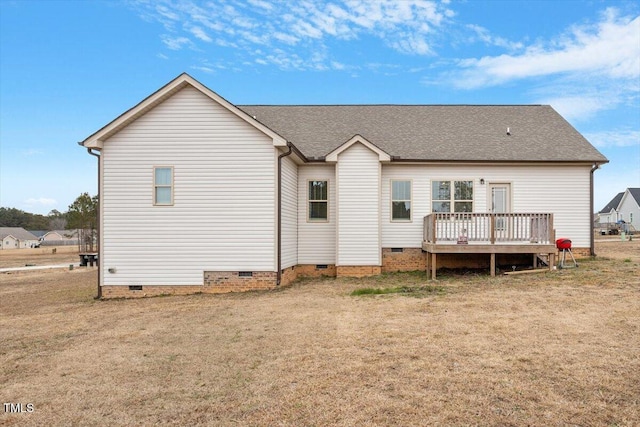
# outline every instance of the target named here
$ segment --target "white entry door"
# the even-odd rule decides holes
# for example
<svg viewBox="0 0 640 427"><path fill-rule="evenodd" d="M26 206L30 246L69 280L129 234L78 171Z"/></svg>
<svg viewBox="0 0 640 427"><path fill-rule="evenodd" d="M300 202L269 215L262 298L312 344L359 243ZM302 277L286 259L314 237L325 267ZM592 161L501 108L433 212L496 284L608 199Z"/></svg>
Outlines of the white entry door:
<svg viewBox="0 0 640 427"><path fill-rule="evenodd" d="M490 208L492 213L508 213L511 209L511 187L509 183L491 183L489 187L491 195L491 204ZM502 235L499 237L506 237L507 231L507 221L506 217L498 217L496 219L496 231L500 231Z"/></svg>

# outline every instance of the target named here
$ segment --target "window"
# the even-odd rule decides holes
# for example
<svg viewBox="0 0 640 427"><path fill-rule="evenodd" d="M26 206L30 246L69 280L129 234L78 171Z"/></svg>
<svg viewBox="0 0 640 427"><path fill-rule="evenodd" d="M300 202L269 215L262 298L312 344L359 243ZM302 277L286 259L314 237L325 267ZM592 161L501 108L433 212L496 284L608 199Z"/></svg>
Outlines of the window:
<svg viewBox="0 0 640 427"><path fill-rule="evenodd" d="M411 180L391 180L391 208L392 212L391 219L393 221L411 221Z"/></svg>
<svg viewBox="0 0 640 427"><path fill-rule="evenodd" d="M173 167L154 167L154 205L173 205Z"/></svg>
<svg viewBox="0 0 640 427"><path fill-rule="evenodd" d="M308 181L308 221L328 221L328 181Z"/></svg>
<svg viewBox="0 0 640 427"><path fill-rule="evenodd" d="M432 181L432 212L473 212L473 181Z"/></svg>

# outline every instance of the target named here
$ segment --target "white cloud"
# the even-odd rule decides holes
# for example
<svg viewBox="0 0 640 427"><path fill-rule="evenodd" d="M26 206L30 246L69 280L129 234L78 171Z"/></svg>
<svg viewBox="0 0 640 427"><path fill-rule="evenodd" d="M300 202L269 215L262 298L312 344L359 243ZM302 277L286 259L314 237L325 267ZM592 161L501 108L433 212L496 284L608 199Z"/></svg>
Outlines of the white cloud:
<svg viewBox="0 0 640 427"><path fill-rule="evenodd" d="M629 147L636 146L640 147L640 131L636 130L613 130L611 131L606 131L587 133L583 134L591 143L597 147Z"/></svg>
<svg viewBox="0 0 640 427"><path fill-rule="evenodd" d="M189 28L189 32L199 39L206 42L212 42L211 36L210 38L203 29L197 26L196 26Z"/></svg>
<svg viewBox="0 0 640 427"><path fill-rule="evenodd" d="M163 42L170 50L181 50L183 47L192 45L192 41L189 38L181 36L182 37L172 37L165 35L161 37Z"/></svg>
<svg viewBox="0 0 640 427"><path fill-rule="evenodd" d="M539 41L528 46L522 46L491 36L484 28L477 26L468 26L483 42L522 52L517 54L505 54L457 60L458 71L441 78L458 89L475 89L500 85L523 80L533 80L536 84L529 94L539 103L551 105L569 120L587 120L598 112L615 108L621 105L636 105L640 94L640 16L620 16L616 9L608 8L602 14L599 21L588 25L573 26L555 40Z"/></svg>
<svg viewBox="0 0 640 427"><path fill-rule="evenodd" d="M557 41L544 45L539 44L528 46L523 54L511 55L488 56L479 59L471 58L459 61L459 66L465 70L454 83L460 88L473 88L500 84L513 80L535 77L567 74L584 73L618 79L637 79L640 75L640 44L638 38L640 31L640 17L619 17L614 9L607 9L601 22L590 26L573 27Z"/></svg>
<svg viewBox="0 0 640 427"><path fill-rule="evenodd" d="M205 72L210 74L215 72L215 70L213 68L205 66L191 66L190 68Z"/></svg>
<svg viewBox="0 0 640 427"><path fill-rule="evenodd" d="M490 34L489 30L481 26L473 24L468 24L467 28L474 32L474 36L472 37L470 41L473 42L477 39L489 45L505 48L512 51L521 49L525 46L520 42L513 42L501 37L497 37Z"/></svg>
<svg viewBox="0 0 640 427"><path fill-rule="evenodd" d="M43 197L38 197L40 198L29 198L25 200L24 199L24 204L28 206L52 206L57 204L57 201L55 199Z"/></svg>
<svg viewBox="0 0 640 427"><path fill-rule="evenodd" d="M134 6L144 19L157 21L163 25L167 33L161 36L163 42L168 49L180 50L186 47L196 49L197 43L204 42L237 49L241 52L239 59L245 63L256 45L268 46L272 50L281 49L269 63L289 69L301 59L293 48L303 45L306 52L325 51L326 43L332 39L351 40L364 36L377 38L383 41L388 47L404 54L433 55L433 39L438 36L436 30L454 14L445 3L432 0L349 0L325 2L306 0L295 2L268 2L264 0L250 0L246 3L213 1L198 4L193 0L166 0L160 5L145 1L134 2ZM325 54L325 63L309 62L307 69L333 69L331 62L337 59ZM262 59L253 57L251 62Z"/></svg>
<svg viewBox="0 0 640 427"><path fill-rule="evenodd" d="M167 60L170 58L167 55L160 53L159 52L156 56L161 59Z"/></svg>

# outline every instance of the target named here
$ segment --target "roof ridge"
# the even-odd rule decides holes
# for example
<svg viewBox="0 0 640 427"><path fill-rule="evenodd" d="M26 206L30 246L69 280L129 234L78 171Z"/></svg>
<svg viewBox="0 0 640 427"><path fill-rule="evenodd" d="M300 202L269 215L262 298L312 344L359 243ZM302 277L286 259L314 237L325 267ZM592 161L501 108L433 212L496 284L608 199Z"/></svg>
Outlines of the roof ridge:
<svg viewBox="0 0 640 427"><path fill-rule="evenodd" d="M386 103L382 104L237 104L236 106L240 108L245 107L383 107L387 106L408 107L542 107L551 106L548 104L397 104Z"/></svg>

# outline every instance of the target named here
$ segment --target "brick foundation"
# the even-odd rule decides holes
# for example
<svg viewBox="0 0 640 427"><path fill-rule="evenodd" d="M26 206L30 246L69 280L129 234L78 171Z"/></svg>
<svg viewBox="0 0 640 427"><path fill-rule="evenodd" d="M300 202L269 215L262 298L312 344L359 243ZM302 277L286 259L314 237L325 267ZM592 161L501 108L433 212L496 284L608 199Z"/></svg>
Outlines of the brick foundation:
<svg viewBox="0 0 640 427"><path fill-rule="evenodd" d="M411 271L425 270L426 266L426 254L422 252L422 248L402 248L402 252L395 252L390 248L382 248L382 273L392 272Z"/></svg>
<svg viewBox="0 0 640 427"><path fill-rule="evenodd" d="M110 285L102 286L102 295L104 299L115 298L133 298L163 295L183 295L201 293L219 293L242 292L258 290L270 290L276 288L276 272L253 272L250 277L240 276L239 272L221 272L210 271L204 272L203 285L142 285L140 290L134 290L125 285ZM281 279L281 286L287 286L300 277L365 277L389 272L412 271L426 271L426 254L419 248L403 248L402 252L393 251L389 248L382 248L382 266L336 266L332 264L322 266L311 264L293 266L283 269ZM438 268L489 268L489 254L438 254ZM531 262L531 254L497 254L496 261L498 265L518 264ZM590 257L590 248L571 248L575 258ZM556 262L558 262L560 253L556 253Z"/></svg>
<svg viewBox="0 0 640 427"><path fill-rule="evenodd" d="M358 278L362 277L378 275L382 272L382 266L337 266L337 277L354 277Z"/></svg>
<svg viewBox="0 0 640 427"><path fill-rule="evenodd" d="M296 265L297 274L298 276L311 277L320 277L325 276L332 277L336 277L336 266L332 264L326 265L322 265L321 267L327 266L324 268L319 268L319 266L314 264Z"/></svg>
<svg viewBox="0 0 640 427"><path fill-rule="evenodd" d="M291 266L293 267L289 267L282 270L280 287L281 286L286 286L290 284L297 279L297 278L299 274L299 270L297 266Z"/></svg>
<svg viewBox="0 0 640 427"><path fill-rule="evenodd" d="M590 248L572 248L572 252L575 258L583 258L590 257ZM560 252L559 250L557 255L561 255L561 250ZM567 257L569 257L570 259L570 257L567 253Z"/></svg>

